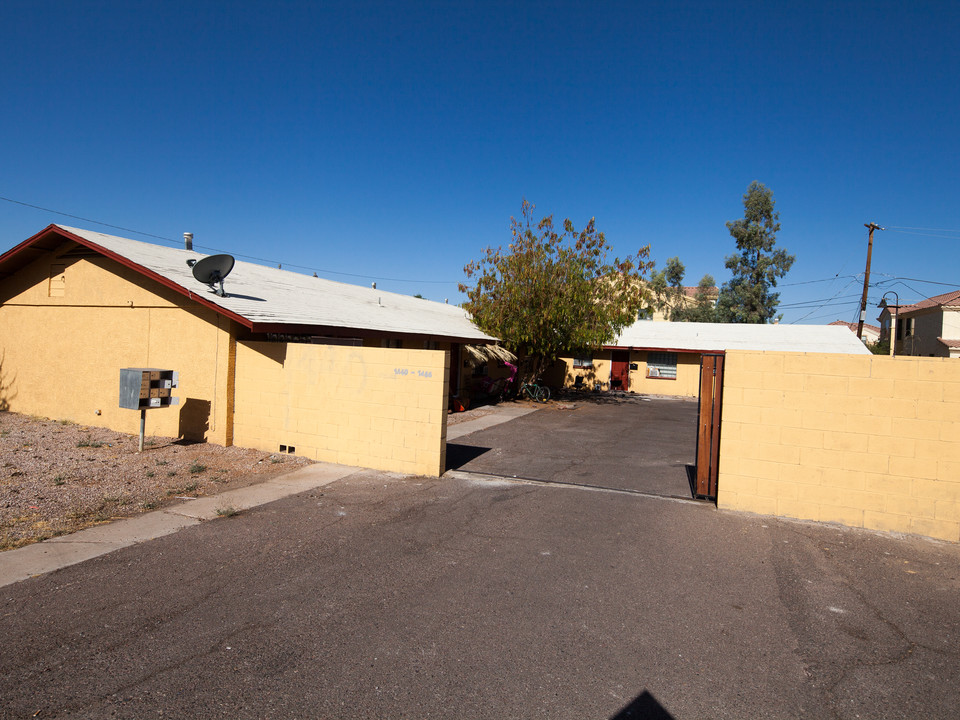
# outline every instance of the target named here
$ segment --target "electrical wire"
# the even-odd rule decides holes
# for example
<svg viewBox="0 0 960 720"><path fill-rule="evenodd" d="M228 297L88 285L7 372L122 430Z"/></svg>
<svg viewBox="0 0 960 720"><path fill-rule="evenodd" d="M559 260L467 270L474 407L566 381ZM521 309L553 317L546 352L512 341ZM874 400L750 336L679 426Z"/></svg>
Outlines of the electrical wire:
<svg viewBox="0 0 960 720"><path fill-rule="evenodd" d="M827 282L831 282L840 278L856 278L860 276L856 275L846 275L842 276L838 274L830 278L816 280L802 281L791 283L782 283L778 284L778 287L786 287Z"/></svg>
<svg viewBox="0 0 960 720"><path fill-rule="evenodd" d="M179 242L169 238L111 224L67 213L46 208L6 197L0 196L0 200L19 205L79 220L120 230L170 242Z"/></svg>
<svg viewBox="0 0 960 720"><path fill-rule="evenodd" d="M960 229L948 229L932 228L918 227L896 226L888 226L885 230L919 230L931 232L943 232L960 234Z"/></svg>
<svg viewBox="0 0 960 720"><path fill-rule="evenodd" d="M342 272L295 264L232 252L218 248L195 243L194 247L219 253L229 253L237 257L276 266L286 265L289 267L319 273L381 281L422 284L438 284L457 285L458 281L393 278ZM15 204L90 223L156 239L179 245L180 240L120 226L32 204L6 197L0 195L0 200Z"/></svg>
<svg viewBox="0 0 960 720"><path fill-rule="evenodd" d="M840 297L840 294L856 282L856 279L849 282L834 295L833 297L826 300L822 304L815 308L805 315L791 322L790 324L796 324L808 318L816 312L827 306L827 305Z"/></svg>
<svg viewBox="0 0 960 720"><path fill-rule="evenodd" d="M960 233L956 236L948 235L942 235L920 232L901 230L895 230L892 232L898 232L902 234L936 238L945 240L960 239ZM948 231L952 233L956 231Z"/></svg>

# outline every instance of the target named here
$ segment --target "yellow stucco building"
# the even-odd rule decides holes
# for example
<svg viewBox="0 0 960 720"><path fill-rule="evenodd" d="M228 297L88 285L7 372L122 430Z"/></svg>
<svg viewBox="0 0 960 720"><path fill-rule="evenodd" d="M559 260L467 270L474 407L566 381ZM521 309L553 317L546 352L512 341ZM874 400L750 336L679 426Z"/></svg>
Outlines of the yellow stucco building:
<svg viewBox="0 0 960 720"><path fill-rule="evenodd" d="M869 354L869 350L846 328L826 325L790 325L666 322L642 320L623 330L613 342L595 353L564 357L546 378L551 385L573 388L608 390L686 397L698 397L700 385L700 365L702 356L708 354L723 354L728 350L857 354Z"/></svg>
<svg viewBox="0 0 960 720"><path fill-rule="evenodd" d="M238 261L224 283L224 296L196 279L187 261L205 257L191 249L166 247L53 224L0 256L0 409L137 432L139 413L118 406L119 370L132 367L170 369L179 372L178 405L147 412L149 433L307 455L314 459L436 475L442 472L448 395L457 394L465 382L460 345L495 341L477 329L462 308Z"/></svg>

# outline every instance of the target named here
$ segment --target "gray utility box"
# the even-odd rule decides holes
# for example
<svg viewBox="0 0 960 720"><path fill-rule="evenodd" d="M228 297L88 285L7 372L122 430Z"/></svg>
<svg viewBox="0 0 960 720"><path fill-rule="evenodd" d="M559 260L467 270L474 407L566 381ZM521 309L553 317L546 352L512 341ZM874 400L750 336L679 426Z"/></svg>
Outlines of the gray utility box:
<svg viewBox="0 0 960 720"><path fill-rule="evenodd" d="M160 408L179 404L179 398L172 396L172 389L178 387L179 373L176 371L151 368L127 368L120 370L119 403L120 408L133 409Z"/></svg>

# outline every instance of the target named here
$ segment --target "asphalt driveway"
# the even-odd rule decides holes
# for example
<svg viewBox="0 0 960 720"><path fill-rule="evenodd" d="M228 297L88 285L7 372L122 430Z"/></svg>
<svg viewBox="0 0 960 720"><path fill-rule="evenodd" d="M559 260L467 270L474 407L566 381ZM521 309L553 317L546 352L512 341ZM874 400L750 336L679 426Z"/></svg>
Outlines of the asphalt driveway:
<svg viewBox="0 0 960 720"><path fill-rule="evenodd" d="M365 471L310 491L0 589L0 718L572 718L953 718L960 703L960 605L960 546L717 511L712 505L568 486L480 481L464 474L426 480Z"/></svg>
<svg viewBox="0 0 960 720"><path fill-rule="evenodd" d="M450 469L505 477L587 485L674 497L691 498L690 474L695 463L697 400L676 398L651 398L629 395L622 398L601 397L571 403L551 404L536 412L454 440L447 445L447 465Z"/></svg>

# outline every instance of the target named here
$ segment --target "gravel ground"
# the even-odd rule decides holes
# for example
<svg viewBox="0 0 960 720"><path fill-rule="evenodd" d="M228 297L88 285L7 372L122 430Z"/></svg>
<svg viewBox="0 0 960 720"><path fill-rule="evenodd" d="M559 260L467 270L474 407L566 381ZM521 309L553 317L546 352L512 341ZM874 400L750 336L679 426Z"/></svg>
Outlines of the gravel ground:
<svg viewBox="0 0 960 720"><path fill-rule="evenodd" d="M180 497L196 497L259 482L310 463L306 458L204 443L185 444L173 438L147 436L143 453L137 453L138 436L107 430L0 411L0 551L157 508Z"/></svg>

